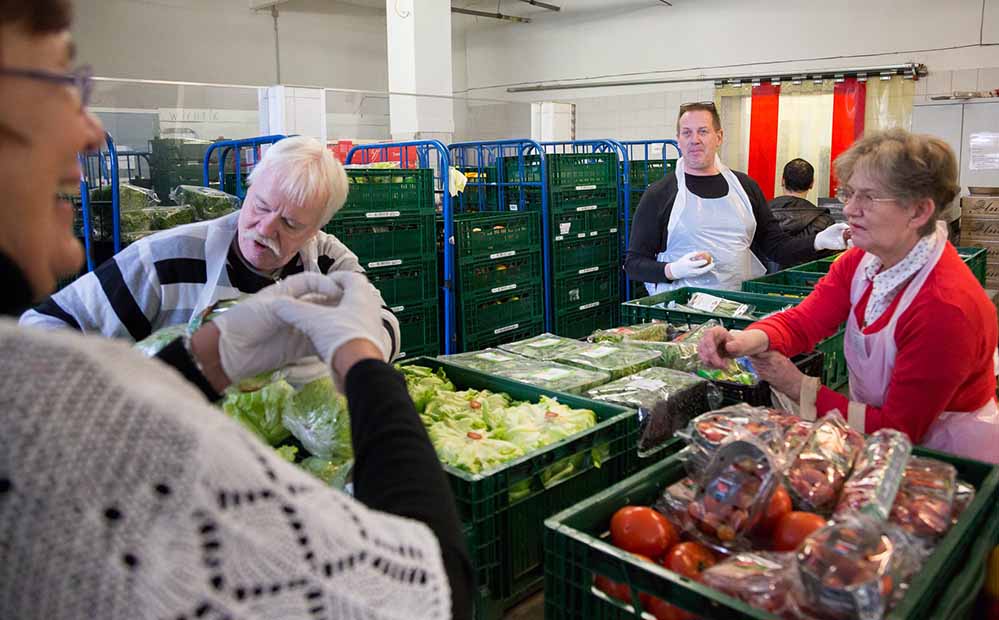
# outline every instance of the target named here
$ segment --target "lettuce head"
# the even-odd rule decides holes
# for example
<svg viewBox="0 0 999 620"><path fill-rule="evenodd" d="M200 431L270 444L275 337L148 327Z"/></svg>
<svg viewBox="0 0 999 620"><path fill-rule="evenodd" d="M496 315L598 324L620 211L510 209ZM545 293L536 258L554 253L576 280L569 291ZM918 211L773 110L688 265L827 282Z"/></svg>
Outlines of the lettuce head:
<svg viewBox="0 0 999 620"><path fill-rule="evenodd" d="M273 447L279 445L291 435L283 424L284 417L289 413L294 414L294 388L281 378L253 391L245 392L230 388L227 392L222 405L224 411Z"/></svg>
<svg viewBox="0 0 999 620"><path fill-rule="evenodd" d="M291 409L283 417L284 428L297 438L310 454L325 460L343 460L353 457L348 409L346 398L336 390L331 378L327 376L306 384L293 396Z"/></svg>

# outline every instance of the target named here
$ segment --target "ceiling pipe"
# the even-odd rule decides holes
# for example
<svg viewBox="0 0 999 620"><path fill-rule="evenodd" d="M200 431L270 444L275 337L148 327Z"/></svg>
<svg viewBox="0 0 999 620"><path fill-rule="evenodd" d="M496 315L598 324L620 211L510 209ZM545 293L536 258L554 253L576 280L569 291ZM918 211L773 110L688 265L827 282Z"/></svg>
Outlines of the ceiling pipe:
<svg viewBox="0 0 999 620"><path fill-rule="evenodd" d="M562 9L558 6L550 4L536 0L519 0L522 2L538 7L557 12Z"/></svg>
<svg viewBox="0 0 999 620"><path fill-rule="evenodd" d="M531 19L499 13L493 13L455 7L451 6L452 13L481 17L503 20L520 23L530 23Z"/></svg>

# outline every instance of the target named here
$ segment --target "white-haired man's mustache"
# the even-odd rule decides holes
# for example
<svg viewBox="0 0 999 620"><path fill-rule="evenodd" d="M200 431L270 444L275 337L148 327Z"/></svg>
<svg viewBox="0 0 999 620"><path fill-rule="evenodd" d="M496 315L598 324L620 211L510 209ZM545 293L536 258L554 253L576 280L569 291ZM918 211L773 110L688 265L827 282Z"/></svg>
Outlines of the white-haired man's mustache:
<svg viewBox="0 0 999 620"><path fill-rule="evenodd" d="M254 230L249 230L240 232L240 237L245 240L255 241L265 246L276 256L280 257L281 254L279 245L275 240L262 236Z"/></svg>

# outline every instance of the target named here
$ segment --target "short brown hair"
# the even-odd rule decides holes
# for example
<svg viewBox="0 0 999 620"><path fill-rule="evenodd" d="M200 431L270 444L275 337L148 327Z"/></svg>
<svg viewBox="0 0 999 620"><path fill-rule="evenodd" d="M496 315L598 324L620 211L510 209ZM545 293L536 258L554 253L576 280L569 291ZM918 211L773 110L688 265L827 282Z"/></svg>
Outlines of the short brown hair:
<svg viewBox="0 0 999 620"><path fill-rule="evenodd" d="M711 113L713 125L716 131L720 131L722 127L719 113L714 102L707 101L697 102L681 104L677 119L677 134L679 134L680 128L680 120L685 113L697 111L705 111Z"/></svg>
<svg viewBox="0 0 999 620"><path fill-rule="evenodd" d="M934 230L939 214L959 193L957 160L950 146L941 139L927 135L914 134L898 127L867 136L857 142L835 160L834 165L835 174L841 184L847 184L858 169L863 169L893 198L910 203L927 198L932 199L934 206L933 216L919 232L922 236L929 234Z"/></svg>
<svg viewBox="0 0 999 620"><path fill-rule="evenodd" d="M0 25L17 24L23 25L26 31L33 34L45 34L57 32L69 29L72 19L72 9L70 0L0 0Z"/></svg>

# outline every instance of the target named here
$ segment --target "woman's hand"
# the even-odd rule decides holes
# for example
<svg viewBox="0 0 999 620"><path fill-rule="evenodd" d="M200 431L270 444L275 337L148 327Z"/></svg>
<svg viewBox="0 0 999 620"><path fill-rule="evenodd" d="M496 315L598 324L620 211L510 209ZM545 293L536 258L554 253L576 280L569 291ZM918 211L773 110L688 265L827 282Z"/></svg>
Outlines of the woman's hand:
<svg viewBox="0 0 999 620"><path fill-rule="evenodd" d="M777 352L771 351L752 356L751 361L760 379L767 382L775 389L783 393L797 403L800 398L802 382L805 376L787 357Z"/></svg>
<svg viewBox="0 0 999 620"><path fill-rule="evenodd" d="M735 331L729 331L722 327L713 327L706 332L698 344L698 351L701 361L710 366L721 369L728 368L728 359L758 354L766 351L769 347L769 339L765 332L759 330Z"/></svg>

